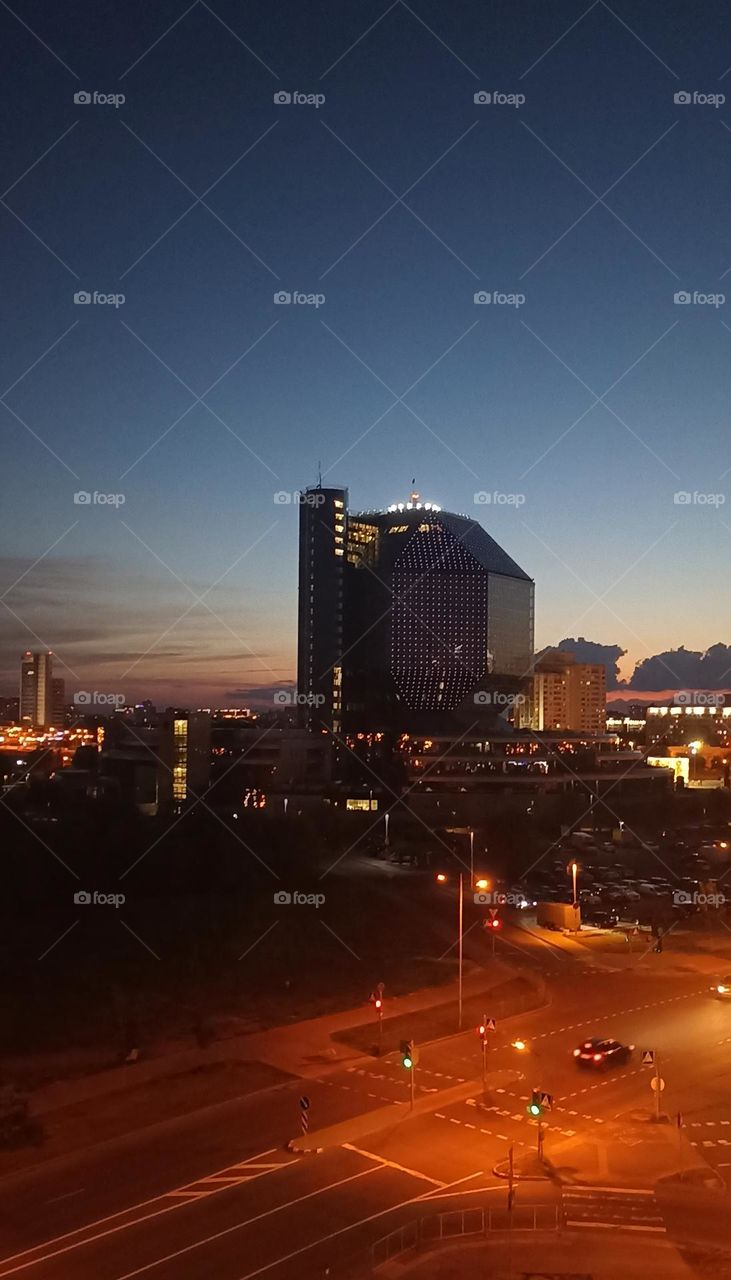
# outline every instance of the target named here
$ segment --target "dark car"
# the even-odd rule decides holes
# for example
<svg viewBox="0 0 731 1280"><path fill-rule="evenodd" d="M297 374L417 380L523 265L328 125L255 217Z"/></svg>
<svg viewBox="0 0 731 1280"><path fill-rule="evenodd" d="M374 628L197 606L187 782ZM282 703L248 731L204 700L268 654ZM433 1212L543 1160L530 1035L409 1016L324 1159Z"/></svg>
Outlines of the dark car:
<svg viewBox="0 0 731 1280"><path fill-rule="evenodd" d="M604 1039L595 1037L585 1041L572 1052L578 1066L596 1069L602 1069L612 1066L626 1063L630 1058L635 1046L631 1045L625 1045L615 1039Z"/></svg>
<svg viewBox="0 0 731 1280"><path fill-rule="evenodd" d="M619 915L617 911L610 909L593 908L589 906L585 907L582 903L581 910L581 915L582 923L598 928L613 929L619 921Z"/></svg>

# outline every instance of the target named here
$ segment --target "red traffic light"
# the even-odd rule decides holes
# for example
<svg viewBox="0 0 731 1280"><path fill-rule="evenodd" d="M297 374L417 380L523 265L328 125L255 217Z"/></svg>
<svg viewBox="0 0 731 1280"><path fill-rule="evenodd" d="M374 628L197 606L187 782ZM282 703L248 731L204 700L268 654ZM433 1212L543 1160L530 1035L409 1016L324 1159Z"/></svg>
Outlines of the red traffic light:
<svg viewBox="0 0 731 1280"><path fill-rule="evenodd" d="M501 927L501 922L499 918L496 917L487 922L488 927L494 930L499 930Z"/></svg>
<svg viewBox="0 0 731 1280"><path fill-rule="evenodd" d="M481 1040L484 1040L486 1036L486 1031L487 1029L484 1023L478 1027L478 1034Z"/></svg>
<svg viewBox="0 0 731 1280"><path fill-rule="evenodd" d="M374 1002L374 1006L376 1010L380 1010L383 1004L382 999L376 998Z"/></svg>

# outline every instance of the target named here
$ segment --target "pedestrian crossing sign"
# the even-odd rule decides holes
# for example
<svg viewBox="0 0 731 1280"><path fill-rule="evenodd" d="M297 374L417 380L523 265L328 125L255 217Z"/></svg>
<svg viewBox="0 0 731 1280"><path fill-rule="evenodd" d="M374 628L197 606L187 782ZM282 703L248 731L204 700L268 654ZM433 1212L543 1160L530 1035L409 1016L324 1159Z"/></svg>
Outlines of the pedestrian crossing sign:
<svg viewBox="0 0 731 1280"><path fill-rule="evenodd" d="M642 1050L641 1060L642 1065L652 1067L655 1065L655 1051L651 1049Z"/></svg>

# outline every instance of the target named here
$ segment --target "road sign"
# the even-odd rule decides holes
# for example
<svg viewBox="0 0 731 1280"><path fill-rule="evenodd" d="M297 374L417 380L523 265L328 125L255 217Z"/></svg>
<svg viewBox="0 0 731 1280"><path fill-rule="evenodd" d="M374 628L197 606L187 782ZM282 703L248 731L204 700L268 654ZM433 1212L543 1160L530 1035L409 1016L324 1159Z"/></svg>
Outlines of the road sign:
<svg viewBox="0 0 731 1280"><path fill-rule="evenodd" d="M489 908L490 919L495 919L498 915L498 908Z"/></svg>
<svg viewBox="0 0 731 1280"><path fill-rule="evenodd" d="M308 1096L302 1095L299 1100L299 1105L302 1111L307 1111L310 1107L310 1100Z"/></svg>
<svg viewBox="0 0 731 1280"><path fill-rule="evenodd" d="M665 1082L663 1078L657 1077L653 1077L650 1082L652 1090L656 1092L659 1090L661 1093L665 1087Z"/></svg>
<svg viewBox="0 0 731 1280"><path fill-rule="evenodd" d="M655 1050L651 1049L647 1049L641 1051L641 1062L642 1066L646 1066L653 1067L655 1064Z"/></svg>
<svg viewBox="0 0 731 1280"><path fill-rule="evenodd" d="M546 1110L551 1110L553 1103L553 1096L549 1093L541 1092L540 1097L540 1105Z"/></svg>
<svg viewBox="0 0 731 1280"><path fill-rule="evenodd" d="M484 1024L487 1031L496 1032L496 1020L493 1018L487 1018Z"/></svg>

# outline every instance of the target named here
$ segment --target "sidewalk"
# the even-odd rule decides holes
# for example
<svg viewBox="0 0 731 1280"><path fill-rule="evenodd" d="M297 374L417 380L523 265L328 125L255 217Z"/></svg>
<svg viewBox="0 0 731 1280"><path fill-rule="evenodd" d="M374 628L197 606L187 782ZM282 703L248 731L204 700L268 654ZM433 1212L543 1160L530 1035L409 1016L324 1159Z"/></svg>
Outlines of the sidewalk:
<svg viewBox="0 0 731 1280"><path fill-rule="evenodd" d="M170 1077L179 1076L216 1063L263 1064L287 1076L318 1076L326 1069L354 1063L363 1057L362 1051L332 1037L371 1024L373 1041L377 1036L377 1024L372 1008L367 1004L341 1012L241 1036L215 1041L204 1050L196 1047L150 1058L83 1077L59 1081L43 1086L32 1094L32 1112L39 1117L61 1107L72 1106ZM457 984L452 983L387 1000L388 1017L384 1021L384 1028L391 1019L456 1002ZM484 995L518 977L516 970L498 961L488 974L483 971L465 977L463 987L464 1000ZM536 1006L545 998L545 988L535 975L520 974L536 991Z"/></svg>

